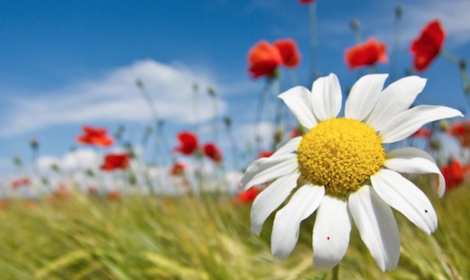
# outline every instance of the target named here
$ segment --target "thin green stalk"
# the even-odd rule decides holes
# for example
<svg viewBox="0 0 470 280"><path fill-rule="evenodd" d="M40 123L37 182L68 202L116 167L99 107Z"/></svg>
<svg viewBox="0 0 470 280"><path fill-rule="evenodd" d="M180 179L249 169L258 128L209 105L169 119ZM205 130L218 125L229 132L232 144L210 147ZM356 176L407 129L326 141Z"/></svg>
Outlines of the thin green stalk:
<svg viewBox="0 0 470 280"><path fill-rule="evenodd" d="M398 52L400 44L400 31L401 21L403 10L401 6L398 6L395 11L394 33L393 45L391 61L390 79L390 83L396 80L397 67L398 59Z"/></svg>
<svg viewBox="0 0 470 280"><path fill-rule="evenodd" d="M335 280L341 279L339 277L339 272L340 264L336 265L332 270L332 278L330 279Z"/></svg>
<svg viewBox="0 0 470 280"><path fill-rule="evenodd" d="M311 81L312 83L315 79L316 81L317 73L317 69L318 47L318 38L317 34L316 13L316 1L312 1L310 5L310 17L311 39L311 56L312 54L311 61Z"/></svg>
<svg viewBox="0 0 470 280"><path fill-rule="evenodd" d="M256 148L256 153L259 153L261 141L260 126L262 119L264 105L266 101L268 90L271 84L271 79L267 79L265 84L261 90L258 101L255 119L255 134L256 140L255 138Z"/></svg>

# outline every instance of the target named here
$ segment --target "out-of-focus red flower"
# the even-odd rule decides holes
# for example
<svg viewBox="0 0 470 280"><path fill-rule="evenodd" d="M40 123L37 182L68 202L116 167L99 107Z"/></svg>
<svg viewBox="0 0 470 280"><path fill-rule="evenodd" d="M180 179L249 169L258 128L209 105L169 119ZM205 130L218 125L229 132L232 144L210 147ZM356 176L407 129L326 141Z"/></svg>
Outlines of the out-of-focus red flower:
<svg viewBox="0 0 470 280"><path fill-rule="evenodd" d="M290 136L291 138L295 138L303 135L304 133L304 129L303 127L299 125L299 126L294 128L291 132Z"/></svg>
<svg viewBox="0 0 470 280"><path fill-rule="evenodd" d="M87 192L92 195L93 195L97 194L98 190L96 186L88 186L87 188Z"/></svg>
<svg viewBox="0 0 470 280"><path fill-rule="evenodd" d="M371 66L377 63L377 62L386 63L388 62L388 58L386 52L386 44L376 41L373 37L366 42L359 44L350 48L346 49L345 54L345 60L349 68L349 69L353 69L362 67L367 66Z"/></svg>
<svg viewBox="0 0 470 280"><path fill-rule="evenodd" d="M305 4L309 4L315 1L316 0L299 0L300 3Z"/></svg>
<svg viewBox="0 0 470 280"><path fill-rule="evenodd" d="M4 200L0 200L0 209L6 209L9 205L10 204L9 200L3 199Z"/></svg>
<svg viewBox="0 0 470 280"><path fill-rule="evenodd" d="M264 76L269 77L273 76L277 67L284 62L279 51L276 47L270 44L266 41L262 40L250 49L248 56L249 66L248 70L254 79Z"/></svg>
<svg viewBox="0 0 470 280"><path fill-rule="evenodd" d="M177 136L178 141L180 142L180 146L175 148L174 147L174 152L179 152L185 155L191 155L195 153L197 151L198 147L198 140L195 134L192 133L187 131L186 131L179 133Z"/></svg>
<svg viewBox="0 0 470 280"><path fill-rule="evenodd" d="M240 202L246 203L250 203L254 201L254 200L260 192L260 191L261 190L256 187L251 187L251 188L245 191L240 193L238 197Z"/></svg>
<svg viewBox="0 0 470 280"><path fill-rule="evenodd" d="M455 123L448 128L447 133L459 139L461 147L470 147L470 121L462 121L464 122L459 122Z"/></svg>
<svg viewBox="0 0 470 280"><path fill-rule="evenodd" d="M442 27L438 20L433 20L425 26L418 38L413 41L410 50L414 56L413 63L414 68L418 71L422 71L426 69L437 56L440 52L445 38L445 32Z"/></svg>
<svg viewBox="0 0 470 280"><path fill-rule="evenodd" d="M88 127L90 126L84 126L83 128L82 126L83 134L83 135L78 136L76 140L80 143L87 145L92 145L97 146L108 147L112 145L114 140L107 135L107 129Z"/></svg>
<svg viewBox="0 0 470 280"><path fill-rule="evenodd" d="M107 194L108 199L113 201L117 201L121 199L121 193L119 191L115 190L110 192Z"/></svg>
<svg viewBox="0 0 470 280"><path fill-rule="evenodd" d="M258 157L261 158L266 158L271 156L274 152L272 151L260 151Z"/></svg>
<svg viewBox="0 0 470 280"><path fill-rule="evenodd" d="M431 129L425 128L426 127L421 127L421 128L417 130L414 134L411 135L411 137L419 138L430 139L431 135L432 137L432 133Z"/></svg>
<svg viewBox="0 0 470 280"><path fill-rule="evenodd" d="M19 178L12 181L11 184L12 188L16 189L23 186L29 186L31 183L30 179L27 177L22 177L24 178Z"/></svg>
<svg viewBox="0 0 470 280"><path fill-rule="evenodd" d="M60 183L54 193L56 197L66 198L70 196L70 192L67 187L64 183Z"/></svg>
<svg viewBox="0 0 470 280"><path fill-rule="evenodd" d="M446 186L447 190L451 190L456 188L458 187L463 183L465 175L464 169L459 161L455 159L452 159L449 164L442 167L441 166L441 171L446 181Z"/></svg>
<svg viewBox="0 0 470 280"><path fill-rule="evenodd" d="M208 143L204 145L204 154L213 161L217 163L220 163L222 160L222 154L218 147L214 144L212 143Z"/></svg>
<svg viewBox="0 0 470 280"><path fill-rule="evenodd" d="M293 68L298 66L300 62L301 58L301 56L296 43L294 40L290 39L281 39L274 42L273 45L278 49L282 59L282 65L286 67Z"/></svg>
<svg viewBox="0 0 470 280"><path fill-rule="evenodd" d="M170 170L170 174L173 176L180 176L184 175L184 173L186 166L184 164L177 162L175 162L171 168Z"/></svg>
<svg viewBox="0 0 470 280"><path fill-rule="evenodd" d="M105 163L101 166L101 170L106 171L112 171L118 169L119 169L123 170L127 168L129 164L129 158L128 154L124 153L117 153L115 154L109 154L105 155L104 162Z"/></svg>

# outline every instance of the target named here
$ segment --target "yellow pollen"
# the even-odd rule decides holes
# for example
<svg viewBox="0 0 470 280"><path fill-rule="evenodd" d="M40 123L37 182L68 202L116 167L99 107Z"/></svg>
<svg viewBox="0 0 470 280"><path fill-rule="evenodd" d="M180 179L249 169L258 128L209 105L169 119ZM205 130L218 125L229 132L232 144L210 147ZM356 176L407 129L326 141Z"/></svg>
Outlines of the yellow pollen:
<svg viewBox="0 0 470 280"><path fill-rule="evenodd" d="M380 138L374 130L374 129L365 124L354 119L334 118L320 123L303 136L299 146L297 156L301 174L303 178L313 184L318 185L325 186L326 192L332 195L340 196L344 196L351 192L357 191L374 174L384 165L385 157L385 152Z"/></svg>

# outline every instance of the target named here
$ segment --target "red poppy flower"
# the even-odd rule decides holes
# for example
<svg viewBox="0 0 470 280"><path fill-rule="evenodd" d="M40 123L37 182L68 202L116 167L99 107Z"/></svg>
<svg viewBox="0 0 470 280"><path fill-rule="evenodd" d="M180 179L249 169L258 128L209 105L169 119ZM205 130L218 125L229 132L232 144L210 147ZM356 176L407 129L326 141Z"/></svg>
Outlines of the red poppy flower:
<svg viewBox="0 0 470 280"><path fill-rule="evenodd" d="M276 47L270 44L266 41L262 40L255 45L250 50L248 54L248 60L250 65L248 70L254 79L264 76L270 77L274 75L276 68L284 62L279 51Z"/></svg>
<svg viewBox="0 0 470 280"><path fill-rule="evenodd" d="M432 131L430 129L423 127L422 127L416 131L411 137L419 138L430 139L430 138L432 135Z"/></svg>
<svg viewBox="0 0 470 280"><path fill-rule="evenodd" d="M98 190L96 186L88 186L87 188L87 192L92 195L93 195L97 194Z"/></svg>
<svg viewBox="0 0 470 280"><path fill-rule="evenodd" d="M265 158L263 157L267 158L270 157L273 153L273 151L260 151L259 154L259 156L257 157L261 158Z"/></svg>
<svg viewBox="0 0 470 280"><path fill-rule="evenodd" d="M291 68L296 67L298 66L301 59L301 56L298 50L297 45L295 41L291 39L282 39L274 42L273 45L278 49L282 59L282 63L285 67L289 67Z"/></svg>
<svg viewBox="0 0 470 280"><path fill-rule="evenodd" d="M238 197L240 202L246 203L250 203L254 201L257 196L260 192L260 191L257 187L253 187L241 193L240 193Z"/></svg>
<svg viewBox="0 0 470 280"><path fill-rule="evenodd" d="M101 167L101 170L106 171L112 171L118 169L119 169L123 170L127 168L129 164L129 158L128 154L124 153L120 154L107 154L104 159L104 163Z"/></svg>
<svg viewBox="0 0 470 280"><path fill-rule="evenodd" d="M309 4L315 1L316 0L299 0L300 3L305 4Z"/></svg>
<svg viewBox="0 0 470 280"><path fill-rule="evenodd" d="M22 177L24 178L19 178L12 181L11 184L12 188L16 189L23 186L29 186L31 183L30 179L27 177Z"/></svg>
<svg viewBox="0 0 470 280"><path fill-rule="evenodd" d="M445 38L445 33L443 29L438 20L434 20L429 23L422 31L419 37L413 41L410 50L414 56L413 63L414 68L418 71L422 71L426 69L437 56L440 52Z"/></svg>
<svg viewBox="0 0 470 280"><path fill-rule="evenodd" d="M179 152L185 155L191 155L195 153L198 147L198 140L195 134L186 131L178 134L177 137L181 145L180 146L175 148L174 150L175 152Z"/></svg>
<svg viewBox="0 0 470 280"><path fill-rule="evenodd" d="M219 163L222 161L222 154L221 152L215 144L211 143L207 143L204 147L204 154L209 158L214 161L214 162Z"/></svg>
<svg viewBox="0 0 470 280"><path fill-rule="evenodd" d="M464 169L458 160L454 159L452 159L449 165L444 166L440 169L446 181L446 186L448 190L450 190L454 189L459 186L463 183L465 174Z"/></svg>
<svg viewBox="0 0 470 280"><path fill-rule="evenodd" d="M470 121L466 121L464 122L459 122L452 125L448 128L447 133L459 139L461 147L470 147Z"/></svg>
<svg viewBox="0 0 470 280"><path fill-rule="evenodd" d="M87 126L84 126L82 129L84 134L80 136L78 136L76 140L80 143L88 145L92 145L106 147L111 146L113 143L113 139L108 136L107 134L107 130L105 129L95 128Z"/></svg>
<svg viewBox="0 0 470 280"><path fill-rule="evenodd" d="M180 176L184 174L185 168L186 168L184 164L177 162L175 162L173 166L172 166L170 170L170 174L173 176Z"/></svg>
<svg viewBox="0 0 470 280"><path fill-rule="evenodd" d="M121 196L121 193L119 191L115 190L116 191L112 191L107 194L108 199L114 201L120 200Z"/></svg>
<svg viewBox="0 0 470 280"><path fill-rule="evenodd" d="M348 65L350 69L358 68L366 66L371 66L379 62L384 63L388 62L388 58L386 54L386 44L376 41L373 37L366 42L359 44L350 48L345 51L345 60Z"/></svg>

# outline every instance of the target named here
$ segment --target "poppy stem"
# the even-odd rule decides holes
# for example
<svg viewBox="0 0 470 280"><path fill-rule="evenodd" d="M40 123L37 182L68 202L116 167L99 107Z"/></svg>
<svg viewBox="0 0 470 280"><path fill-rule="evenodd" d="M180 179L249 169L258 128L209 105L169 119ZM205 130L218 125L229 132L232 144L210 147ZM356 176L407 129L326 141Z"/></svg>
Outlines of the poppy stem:
<svg viewBox="0 0 470 280"><path fill-rule="evenodd" d="M316 81L317 73L317 65L318 39L317 34L316 13L316 1L312 1L310 5L310 11L309 9L310 14L311 38L311 49L312 53L311 62L311 73L312 83L315 79Z"/></svg>
<svg viewBox="0 0 470 280"><path fill-rule="evenodd" d="M333 280L337 280L340 279L339 276L339 272L340 264L336 265L332 270L332 275L331 279Z"/></svg>
<svg viewBox="0 0 470 280"><path fill-rule="evenodd" d="M218 101L215 89L213 87L209 87L208 92L210 97L212 97L213 103L213 112L214 116L213 125L213 132L212 130L213 136L213 142L216 143L217 143L217 136L218 116L219 112L218 107Z"/></svg>
<svg viewBox="0 0 470 280"><path fill-rule="evenodd" d="M231 128L231 118L228 116L226 116L225 119L226 130L228 139L229 139L232 151L233 167L234 169L238 171L239 169L239 155L237 143L234 137L233 136Z"/></svg>
<svg viewBox="0 0 470 280"><path fill-rule="evenodd" d="M267 94L272 81L271 79L267 79L265 84L261 90L258 101L258 106L256 111L255 124L255 133L256 153L258 154L260 150L260 146L262 140L260 132L260 127L262 119L262 115L264 106L264 103L266 103Z"/></svg>
<svg viewBox="0 0 470 280"><path fill-rule="evenodd" d="M403 10L401 6L397 6L395 10L394 34L393 43L393 47L391 59L390 81L390 82L394 82L396 79L397 68L398 58L398 52L400 45L400 31L401 21Z"/></svg>

